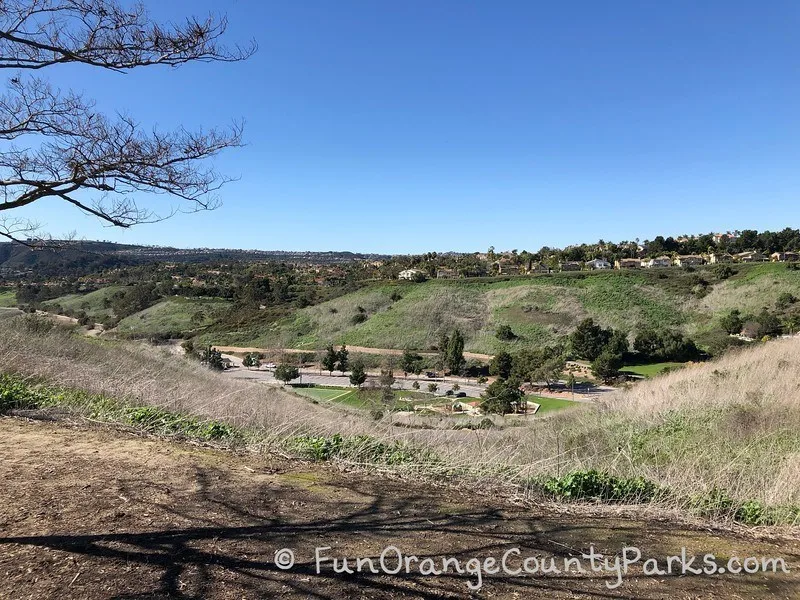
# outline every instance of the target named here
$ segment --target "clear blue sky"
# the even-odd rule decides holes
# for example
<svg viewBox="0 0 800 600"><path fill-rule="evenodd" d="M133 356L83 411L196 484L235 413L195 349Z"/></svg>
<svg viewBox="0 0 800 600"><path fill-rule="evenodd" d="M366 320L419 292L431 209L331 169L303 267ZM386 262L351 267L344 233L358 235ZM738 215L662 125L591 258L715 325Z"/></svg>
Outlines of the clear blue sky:
<svg viewBox="0 0 800 600"><path fill-rule="evenodd" d="M273 249L347 250L398 253L434 250L537 249L542 246L741 228L776 229L800 223L800 2L676 1L565 2L432 0L402 1L146 1L155 15L163 18L225 10L230 18L229 41L256 39L260 51L242 64L191 65L177 70L153 68L122 75L81 68L47 69L50 78L94 96L103 108L127 110L147 125L199 127L245 118L247 147L230 151L218 160L219 170L241 178L222 190L223 207L208 214L180 215L168 221L124 231L106 228L55 201L30 210L55 235L75 229L82 237L135 243Z"/></svg>

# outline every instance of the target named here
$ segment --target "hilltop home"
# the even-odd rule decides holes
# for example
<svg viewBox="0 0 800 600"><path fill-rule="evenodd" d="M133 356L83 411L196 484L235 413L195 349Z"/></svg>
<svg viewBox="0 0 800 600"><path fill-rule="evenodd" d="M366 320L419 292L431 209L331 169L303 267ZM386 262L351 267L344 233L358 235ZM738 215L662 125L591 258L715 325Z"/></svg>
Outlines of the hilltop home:
<svg viewBox="0 0 800 600"><path fill-rule="evenodd" d="M641 259L627 258L629 259L619 259L615 261L614 266L617 269L633 269L641 267Z"/></svg>
<svg viewBox="0 0 800 600"><path fill-rule="evenodd" d="M549 267L543 263L533 263L531 267L531 273L549 273L550 271Z"/></svg>
<svg viewBox="0 0 800 600"><path fill-rule="evenodd" d="M672 265L672 259L668 256L661 256L656 258L652 258L643 262L642 265L647 268L651 268L668 267Z"/></svg>
<svg viewBox="0 0 800 600"><path fill-rule="evenodd" d="M733 256L727 253L711 253L709 256L709 264L716 264L729 263L733 262Z"/></svg>
<svg viewBox="0 0 800 600"><path fill-rule="evenodd" d="M519 275L521 270L519 265L510 264L508 263L498 263L498 273L506 275Z"/></svg>
<svg viewBox="0 0 800 600"><path fill-rule="evenodd" d="M685 255L683 256L678 256L675 260L675 264L682 267L687 266L699 266L704 264L704 260L702 256L696 255Z"/></svg>
<svg viewBox="0 0 800 600"><path fill-rule="evenodd" d="M790 262L797 261L799 256L797 252L776 252L770 255L770 257L772 262Z"/></svg>
<svg viewBox="0 0 800 600"><path fill-rule="evenodd" d="M743 263L764 262L769 259L763 254L757 251L748 251L746 252L738 253L736 257L738 261Z"/></svg>
<svg viewBox="0 0 800 600"><path fill-rule="evenodd" d="M558 264L561 271L581 271L581 263L576 261L570 261Z"/></svg>
<svg viewBox="0 0 800 600"><path fill-rule="evenodd" d="M401 271L398 275L398 279L402 280L417 281L425 278L425 273L419 269L412 268Z"/></svg>
<svg viewBox="0 0 800 600"><path fill-rule="evenodd" d="M453 279L459 277L455 269L443 268L438 268L436 274L436 279Z"/></svg>
<svg viewBox="0 0 800 600"><path fill-rule="evenodd" d="M585 263L587 268L592 270L603 269L609 269L612 267L611 263L606 260L602 258L596 258Z"/></svg>

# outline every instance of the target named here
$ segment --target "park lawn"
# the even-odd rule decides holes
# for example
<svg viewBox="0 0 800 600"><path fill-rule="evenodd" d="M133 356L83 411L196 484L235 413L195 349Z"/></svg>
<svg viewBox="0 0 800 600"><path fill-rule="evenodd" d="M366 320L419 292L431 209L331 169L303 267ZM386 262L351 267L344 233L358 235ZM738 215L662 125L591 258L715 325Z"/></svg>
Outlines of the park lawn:
<svg viewBox="0 0 800 600"><path fill-rule="evenodd" d="M540 415L553 412L560 410L579 407L579 403L573 401L557 398L542 397L535 395L526 395L526 400L540 405L540 407L536 414Z"/></svg>
<svg viewBox="0 0 800 600"><path fill-rule="evenodd" d="M331 401L351 394L356 390L345 388L326 388L314 387L304 388L298 387L293 390L300 395L319 401Z"/></svg>
<svg viewBox="0 0 800 600"><path fill-rule="evenodd" d="M16 307L17 305L16 291L4 288L0 288L0 307L5 308Z"/></svg>
<svg viewBox="0 0 800 600"><path fill-rule="evenodd" d="M666 369L678 368L683 366L687 363L673 362L663 362L661 363L657 363L642 365L637 365L627 366L621 369L621 372L628 373L641 376L646 378L650 378L660 374Z"/></svg>

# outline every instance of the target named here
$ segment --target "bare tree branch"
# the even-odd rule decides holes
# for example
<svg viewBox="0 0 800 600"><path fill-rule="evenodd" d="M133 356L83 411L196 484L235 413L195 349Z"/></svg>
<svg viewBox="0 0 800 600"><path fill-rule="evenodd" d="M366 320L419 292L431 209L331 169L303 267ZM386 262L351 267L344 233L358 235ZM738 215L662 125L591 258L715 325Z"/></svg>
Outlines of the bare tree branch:
<svg viewBox="0 0 800 600"><path fill-rule="evenodd" d="M228 49L218 43L227 26L226 18L188 19L181 25L154 24L141 4L124 9L116 0L0 0L0 68L16 68L22 71L10 78L6 93L0 97L0 213L21 208L45 198L57 198L117 228L164 219L185 208L171 207L166 216L138 206L134 196L140 193L172 196L188 207L189 212L212 209L219 205L214 193L229 180L206 163L224 149L241 145L242 125L237 122L227 128L195 132L146 130L128 115L107 116L96 111L94 103L77 94L54 89L45 79L21 73L63 63L75 62L123 72L136 67L160 64L175 66L190 62L243 60L252 54L254 47ZM19 220L0 222L0 236L20 242L28 231Z"/></svg>
<svg viewBox="0 0 800 600"><path fill-rule="evenodd" d="M122 71L142 66L161 64L175 66L192 61L238 61L249 57L257 49L253 41L248 46L228 48L218 43L227 28L226 17L187 18L183 24L165 26L152 22L144 6L137 3L126 9L114 0L0 0L0 68L37 69L61 63L77 62Z"/></svg>

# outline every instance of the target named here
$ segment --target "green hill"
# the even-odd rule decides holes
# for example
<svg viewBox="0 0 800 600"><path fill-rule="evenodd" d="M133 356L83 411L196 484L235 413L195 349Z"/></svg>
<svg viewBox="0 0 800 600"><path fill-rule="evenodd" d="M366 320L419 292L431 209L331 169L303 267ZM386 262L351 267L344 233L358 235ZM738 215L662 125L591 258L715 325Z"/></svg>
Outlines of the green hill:
<svg viewBox="0 0 800 600"><path fill-rule="evenodd" d="M292 315L271 324L207 335L207 341L223 344L264 347L320 348L331 342L368 347L429 349L436 344L441 333L457 327L465 334L467 352L493 353L501 349L545 344L569 333L582 318L591 317L601 324L630 332L646 327L669 327L702 337L714 331L719 316L733 308L755 312L763 306L773 306L780 293L789 291L800 297L800 271L789 271L784 264L736 265L736 274L725 280L719 279L709 267L690 272L678 269L565 273L505 279L433 280L422 283L381 282L324 303L298 310ZM517 338L510 342L498 340L495 333L499 325L509 325Z"/></svg>
<svg viewBox="0 0 800 600"><path fill-rule="evenodd" d="M120 321L114 331L118 334L129 337L146 337L150 336L171 337L180 337L190 334L210 325L219 316L221 312L227 309L230 303L226 300L214 298L196 298L170 297L144 310L129 316Z"/></svg>
<svg viewBox="0 0 800 600"><path fill-rule="evenodd" d="M96 322L101 322L114 315L113 311L110 307L110 302L113 295L122 289L122 286L108 286L95 291L84 294L71 294L53 299L42 303L42 307L46 310L54 310L57 312L62 312L77 313L79 310L85 312L88 317Z"/></svg>

